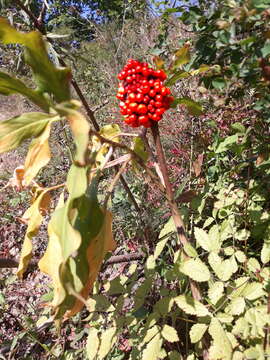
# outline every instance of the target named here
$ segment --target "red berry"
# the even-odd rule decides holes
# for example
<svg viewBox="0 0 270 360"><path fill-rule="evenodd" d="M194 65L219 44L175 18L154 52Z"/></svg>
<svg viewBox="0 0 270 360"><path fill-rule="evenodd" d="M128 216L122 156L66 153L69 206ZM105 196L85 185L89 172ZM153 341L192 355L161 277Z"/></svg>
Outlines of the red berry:
<svg viewBox="0 0 270 360"><path fill-rule="evenodd" d="M128 115L132 115L133 113L132 108L131 110L128 106L127 108L127 112L126 110L127 114Z"/></svg>
<svg viewBox="0 0 270 360"><path fill-rule="evenodd" d="M156 72L156 76L160 78L162 80L166 80L167 76L165 72L162 70L157 70Z"/></svg>
<svg viewBox="0 0 270 360"><path fill-rule="evenodd" d="M134 112L136 112L138 107L138 104L134 102L133 102L128 105L129 109L130 109Z"/></svg>
<svg viewBox="0 0 270 360"><path fill-rule="evenodd" d="M152 115L152 120L157 121L157 122L161 120L161 116L160 116L155 113L155 114Z"/></svg>
<svg viewBox="0 0 270 360"><path fill-rule="evenodd" d="M138 102L142 102L144 98L144 95L141 93L137 93L136 96L136 101Z"/></svg>
<svg viewBox="0 0 270 360"><path fill-rule="evenodd" d="M163 103L158 101L155 102L155 107L158 108L162 108L163 107Z"/></svg>
<svg viewBox="0 0 270 360"><path fill-rule="evenodd" d="M156 93L156 90L152 89L149 91L149 96L154 97L155 97Z"/></svg>
<svg viewBox="0 0 270 360"><path fill-rule="evenodd" d="M149 71L148 67L143 67L142 70L142 74L147 77L149 75Z"/></svg>
<svg viewBox="0 0 270 360"><path fill-rule="evenodd" d="M137 108L137 112L140 114L146 114L148 111L147 106L143 104L139 104Z"/></svg>
<svg viewBox="0 0 270 360"><path fill-rule="evenodd" d="M148 93L150 89L151 88L147 85L141 87L141 92L144 94Z"/></svg>
<svg viewBox="0 0 270 360"><path fill-rule="evenodd" d="M149 104L153 106L155 106L155 102L152 98L152 100L150 100Z"/></svg>
<svg viewBox="0 0 270 360"><path fill-rule="evenodd" d="M151 78L148 82L150 86L154 86L154 82L156 82L152 79Z"/></svg>
<svg viewBox="0 0 270 360"><path fill-rule="evenodd" d="M126 79L127 82L130 83L134 80L133 79L131 76L127 76Z"/></svg>
<svg viewBox="0 0 270 360"><path fill-rule="evenodd" d="M146 115L142 115L138 117L138 121L140 125L143 125L149 121L149 117Z"/></svg>
<svg viewBox="0 0 270 360"><path fill-rule="evenodd" d="M157 116L162 116L163 114L166 110L163 106L162 108L157 108L155 112L155 114L159 115Z"/></svg>
<svg viewBox="0 0 270 360"><path fill-rule="evenodd" d="M168 95L167 90L167 88L165 87L161 87L160 91L161 95L165 96Z"/></svg>
<svg viewBox="0 0 270 360"><path fill-rule="evenodd" d="M163 100L163 96L159 94L158 93L155 97L155 100L158 101L162 102Z"/></svg>
<svg viewBox="0 0 270 360"><path fill-rule="evenodd" d="M155 108L154 106L150 105L148 105L148 111L152 113L154 113L156 109Z"/></svg>
<svg viewBox="0 0 270 360"><path fill-rule="evenodd" d="M131 93L128 95L128 99L131 100L136 101L136 94L135 93Z"/></svg>
<svg viewBox="0 0 270 360"><path fill-rule="evenodd" d="M149 103L150 99L151 98L147 95L145 95L143 99L143 102L147 104Z"/></svg>

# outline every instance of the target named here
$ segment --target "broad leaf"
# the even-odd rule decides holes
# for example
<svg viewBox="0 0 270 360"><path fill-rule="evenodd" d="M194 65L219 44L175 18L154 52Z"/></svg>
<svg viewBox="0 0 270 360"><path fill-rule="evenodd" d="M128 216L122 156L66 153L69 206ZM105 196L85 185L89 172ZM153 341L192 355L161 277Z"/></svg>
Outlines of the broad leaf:
<svg viewBox="0 0 270 360"><path fill-rule="evenodd" d="M98 335L98 330L92 327L89 330L86 346L86 352L89 360L95 360L97 355L100 343L100 341Z"/></svg>
<svg viewBox="0 0 270 360"><path fill-rule="evenodd" d="M194 315L201 317L209 315L209 312L206 306L205 306L200 302L187 295L181 295L177 297L174 300L178 307L187 314Z"/></svg>
<svg viewBox="0 0 270 360"><path fill-rule="evenodd" d="M223 282L219 281L214 283L209 287L208 294L209 298L213 304L216 304L220 298L221 298L223 294L224 288Z"/></svg>
<svg viewBox="0 0 270 360"><path fill-rule="evenodd" d="M200 324L198 323L193 325L190 330L190 337L191 343L195 343L199 342L202 338L204 334L208 327L206 324Z"/></svg>
<svg viewBox="0 0 270 360"><path fill-rule="evenodd" d="M22 248L17 274L19 278L22 278L24 273L26 270L32 256L32 248L33 250L32 242L32 238L37 234L43 219L42 210L41 208L42 206L43 197L48 195L48 190L43 190L31 206L25 213L22 218L28 221L28 225Z"/></svg>
<svg viewBox="0 0 270 360"><path fill-rule="evenodd" d="M161 334L164 338L166 340L169 342L175 342L179 341L179 338L176 330L172 327L168 325L164 325L162 330L161 333Z"/></svg>
<svg viewBox="0 0 270 360"><path fill-rule="evenodd" d="M51 125L50 121L40 136L33 140L29 148L24 167L25 171L24 178L26 185L30 184L33 179L37 175L41 168L47 165L50 160L51 156L49 145L49 140Z"/></svg>
<svg viewBox="0 0 270 360"><path fill-rule="evenodd" d="M56 68L50 60L46 48L46 44L42 36L39 32L35 31L24 33L18 31L10 25L6 19L0 17L0 40L5 44L19 44L25 46L25 59L27 64L31 66L38 87L38 91L42 93L49 93L54 95L57 102L69 100L70 96L69 83L71 76L70 70L67 68Z"/></svg>
<svg viewBox="0 0 270 360"><path fill-rule="evenodd" d="M111 327L102 332L100 339L100 347L98 353L98 359L101 360L105 358L109 352L111 352L114 345L116 341L116 330L118 330L114 327Z"/></svg>
<svg viewBox="0 0 270 360"><path fill-rule="evenodd" d="M34 90L25 86L23 82L16 78L12 77L6 73L0 72L0 93L4 95L19 94L25 96L31 101L42 109L47 112L49 111L49 105L45 97L36 90Z"/></svg>
<svg viewBox="0 0 270 360"><path fill-rule="evenodd" d="M187 260L180 264L179 270L183 273L188 276L192 279L196 281L201 282L208 281L210 278L210 273L208 268L199 258L193 259L193 258Z"/></svg>
<svg viewBox="0 0 270 360"><path fill-rule="evenodd" d="M16 117L0 122L0 153L12 150L19 146L24 140L30 137L34 136L38 137L47 126L50 121L56 121L60 117L47 114L36 112L31 113L26 113Z"/></svg>
<svg viewBox="0 0 270 360"><path fill-rule="evenodd" d="M213 346L215 346L219 351L222 357L221 358L225 360L231 360L232 352L232 346L228 338L226 333L221 325L219 320L215 318L212 318L209 328L209 332L213 339Z"/></svg>
<svg viewBox="0 0 270 360"><path fill-rule="evenodd" d="M162 341L160 334L158 333L150 340L146 347L143 351L142 356L142 360L158 360L161 351Z"/></svg>

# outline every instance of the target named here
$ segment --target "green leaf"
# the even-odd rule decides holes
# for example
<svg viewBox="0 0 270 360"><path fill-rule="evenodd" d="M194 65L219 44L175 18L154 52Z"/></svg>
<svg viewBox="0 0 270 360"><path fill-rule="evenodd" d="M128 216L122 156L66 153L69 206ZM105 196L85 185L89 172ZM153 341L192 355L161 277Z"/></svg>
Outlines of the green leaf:
<svg viewBox="0 0 270 360"><path fill-rule="evenodd" d="M214 283L209 287L208 294L209 298L214 305L218 302L219 299L223 296L224 288L223 282L219 281Z"/></svg>
<svg viewBox="0 0 270 360"><path fill-rule="evenodd" d="M220 77L216 78L212 80L212 84L215 89L222 90L226 85L226 83L224 79Z"/></svg>
<svg viewBox="0 0 270 360"><path fill-rule="evenodd" d="M133 149L136 154L141 157L144 162L146 162L148 158L148 154L146 150L145 149L144 143L141 137L140 136L136 136L138 137L135 137L134 142Z"/></svg>
<svg viewBox="0 0 270 360"><path fill-rule="evenodd" d="M213 340L213 346L218 350L220 358L226 360L231 360L232 354L232 346L228 338L226 333L221 325L219 320L215 318L212 318L209 328L209 334L212 336ZM210 354L210 358L216 359L216 357L212 357Z"/></svg>
<svg viewBox="0 0 270 360"><path fill-rule="evenodd" d="M177 105L182 104L186 106L188 110L188 111L191 115L196 116L200 115L203 113L202 106L197 102L193 100L188 97L184 97L180 98L176 98L172 104L171 107L175 108Z"/></svg>
<svg viewBox="0 0 270 360"><path fill-rule="evenodd" d="M185 44L185 45L176 51L174 55L175 59L174 63L172 64L171 68L174 69L181 66L182 65L187 64L190 60L190 46L187 44Z"/></svg>
<svg viewBox="0 0 270 360"><path fill-rule="evenodd" d="M165 85L169 87L173 85L179 80L190 77L191 76L189 72L183 70L179 70L181 71L178 71L173 75L166 81Z"/></svg>
<svg viewBox="0 0 270 360"><path fill-rule="evenodd" d="M34 31L27 33L20 32L11 26L6 19L0 17L0 40L5 44L19 44L25 46L25 60L27 64L31 66L38 88L39 93L48 93L53 94L57 102L69 100L70 96L69 82L71 77L70 69L66 68L56 68L50 60L46 48L46 44L40 32Z"/></svg>
<svg viewBox="0 0 270 360"><path fill-rule="evenodd" d="M12 150L16 148L26 139L33 136L39 136L42 132L47 126L50 121L56 121L60 117L47 114L36 112L31 113L26 113L16 117L0 122L0 153Z"/></svg>
<svg viewBox="0 0 270 360"><path fill-rule="evenodd" d="M170 326L165 324L162 329L161 334L164 338L166 340L169 342L175 342L179 341L179 338L177 332L174 328Z"/></svg>
<svg viewBox="0 0 270 360"><path fill-rule="evenodd" d="M205 306L200 302L196 300L194 300L191 296L185 295L181 295L175 298L174 299L174 300L178 307L187 314L191 315L195 315L201 317L203 317L209 315L209 312L206 306Z"/></svg>
<svg viewBox="0 0 270 360"><path fill-rule="evenodd" d="M198 255L198 254L195 248L194 248L189 242L185 244L184 247L184 252L190 257L197 257Z"/></svg>
<svg viewBox="0 0 270 360"><path fill-rule="evenodd" d="M209 236L208 235L206 231L195 226L194 231L195 238L198 244L205 250L209 252L210 252Z"/></svg>
<svg viewBox="0 0 270 360"><path fill-rule="evenodd" d="M156 260L162 252L168 240L168 237L167 237L163 239L158 242L155 248L154 255L154 259Z"/></svg>
<svg viewBox="0 0 270 360"><path fill-rule="evenodd" d="M97 355L100 343L100 341L98 335L98 330L92 327L90 327L86 345L86 353L88 357L88 360L95 360Z"/></svg>
<svg viewBox="0 0 270 360"><path fill-rule="evenodd" d="M234 255L235 255L236 258L238 262L243 263L246 261L246 255L244 254L245 253L239 250L237 250Z"/></svg>
<svg viewBox="0 0 270 360"><path fill-rule="evenodd" d="M237 143L239 135L237 134L233 135L232 135L225 138L225 140L220 143L215 151L215 153L221 153L227 151L231 146L233 144Z"/></svg>
<svg viewBox="0 0 270 360"><path fill-rule="evenodd" d="M268 44L267 42L261 50L262 55L264 58L267 57L270 53L270 44L268 41Z"/></svg>
<svg viewBox="0 0 270 360"><path fill-rule="evenodd" d="M195 343L199 342L202 338L208 327L206 324L200 324L198 323L193 325L190 330L190 337L191 343Z"/></svg>
<svg viewBox="0 0 270 360"><path fill-rule="evenodd" d="M210 273L208 268L199 258L193 259L193 258L187 260L180 264L180 266L179 271L190 277L192 279L199 282L209 281L210 277Z"/></svg>
<svg viewBox="0 0 270 360"><path fill-rule="evenodd" d="M32 89L25 86L23 82L16 78L12 77L6 73L0 72L0 93L4 95L19 94L20 94L26 97L32 102L47 112L49 111L49 105L45 97L37 91Z"/></svg>
<svg viewBox="0 0 270 360"><path fill-rule="evenodd" d="M42 168L46 166L50 160L51 156L49 145L49 139L51 126L51 122L49 122L44 130L41 135L33 140L29 148L25 161L24 167L25 171L24 178L26 186L31 183L31 182Z"/></svg>

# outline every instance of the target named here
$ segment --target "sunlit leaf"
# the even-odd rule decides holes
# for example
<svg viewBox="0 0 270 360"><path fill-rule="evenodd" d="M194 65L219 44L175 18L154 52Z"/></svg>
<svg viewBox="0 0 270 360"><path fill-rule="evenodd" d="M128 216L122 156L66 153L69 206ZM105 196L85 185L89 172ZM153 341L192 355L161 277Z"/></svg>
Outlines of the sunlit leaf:
<svg viewBox="0 0 270 360"><path fill-rule="evenodd" d="M101 360L105 358L110 351L112 351L112 349L115 343L117 338L116 335L116 330L118 330L114 327L111 327L102 332L100 339L100 347L98 353L98 358Z"/></svg>
<svg viewBox="0 0 270 360"><path fill-rule="evenodd" d="M142 360L158 360L161 351L162 341L160 334L161 333L157 333L149 342L146 347L143 351L142 356Z"/></svg>
<svg viewBox="0 0 270 360"><path fill-rule="evenodd" d="M42 132L47 126L50 121L54 121L59 119L59 117L47 114L36 112L31 113L26 113L16 117L0 122L0 153L1 153L15 149L17 147L26 139L33 136L39 136Z"/></svg>
<svg viewBox="0 0 270 360"><path fill-rule="evenodd" d="M205 306L200 302L196 300L194 300L191 296L185 295L181 295L177 297L174 300L178 307L182 310L187 314L200 316L205 316L209 315L209 312L206 306Z"/></svg>
<svg viewBox="0 0 270 360"><path fill-rule="evenodd" d="M196 343L201 340L204 334L208 327L206 324L200 324L198 323L193 325L190 330L190 337L191 343Z"/></svg>
<svg viewBox="0 0 270 360"><path fill-rule="evenodd" d="M47 165L50 160L51 156L48 139L50 135L51 123L49 122L44 130L41 135L33 140L29 148L28 153L26 157L24 168L25 168L25 173L24 177L26 185L30 184L33 178L37 175L41 168Z"/></svg>
<svg viewBox="0 0 270 360"><path fill-rule="evenodd" d="M42 93L49 93L54 95L57 102L65 101L70 98L69 82L71 77L70 69L66 68L56 68L50 60L46 50L46 44L42 36L39 32L35 31L24 33L18 31L10 25L6 19L0 17L0 40L5 44L19 44L25 46L25 60L31 67L38 87L38 91Z"/></svg>
<svg viewBox="0 0 270 360"><path fill-rule="evenodd" d="M192 279L196 281L201 282L208 281L210 278L210 273L208 268L206 264L202 262L199 258L193 258L187 260L180 264L179 270L183 273L188 276Z"/></svg>
<svg viewBox="0 0 270 360"><path fill-rule="evenodd" d="M100 341L98 335L98 330L92 327L89 330L86 346L86 353L88 357L89 360L95 360L97 355L100 343Z"/></svg>
<svg viewBox="0 0 270 360"><path fill-rule="evenodd" d="M179 341L179 338L177 332L174 328L170 326L165 324L162 329L161 334L164 338L166 340L169 342L175 342Z"/></svg>
<svg viewBox="0 0 270 360"><path fill-rule="evenodd" d="M221 297L222 297L224 289L224 286L222 282L220 281L214 283L209 287L208 294L208 295L210 299L213 304L216 304Z"/></svg>
<svg viewBox="0 0 270 360"><path fill-rule="evenodd" d="M230 342L226 334L226 333L221 325L219 320L215 318L212 318L209 328L209 334L212 336L214 343L213 345L218 349L222 357L221 358L225 360L231 360L232 351L232 347Z"/></svg>
<svg viewBox="0 0 270 360"><path fill-rule="evenodd" d="M32 251L33 247L32 242L32 238L37 234L43 219L40 207L43 198L46 194L48 190L43 190L33 204L28 209L23 216L23 220L24 219L28 221L28 225L22 248L17 274L19 278L22 278L24 273L25 272L30 261L32 256Z"/></svg>
<svg viewBox="0 0 270 360"><path fill-rule="evenodd" d="M26 87L22 81L7 74L2 72L0 72L0 93L4 95L19 94L20 94L26 97L35 104L44 110L48 112L49 108L49 105L45 97L37 91L30 88Z"/></svg>

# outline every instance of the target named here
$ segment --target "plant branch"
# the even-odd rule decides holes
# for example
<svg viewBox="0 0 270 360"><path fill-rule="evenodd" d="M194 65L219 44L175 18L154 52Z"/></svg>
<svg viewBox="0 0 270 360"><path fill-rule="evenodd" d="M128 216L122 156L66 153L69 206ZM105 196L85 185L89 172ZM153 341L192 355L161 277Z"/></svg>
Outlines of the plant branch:
<svg viewBox="0 0 270 360"><path fill-rule="evenodd" d="M169 204L171 211L172 216L177 232L177 236L179 241L179 245L185 246L189 241L186 235L185 230L184 223L182 217L180 213L177 205L175 201L171 183L170 183L167 165L162 145L159 132L158 123L155 122L151 128L152 133L157 154L157 156L161 172L164 180L166 193ZM192 294L194 299L199 300L201 299L200 291L196 283L190 279L190 285ZM185 253L185 257L188 258L188 257Z"/></svg>

